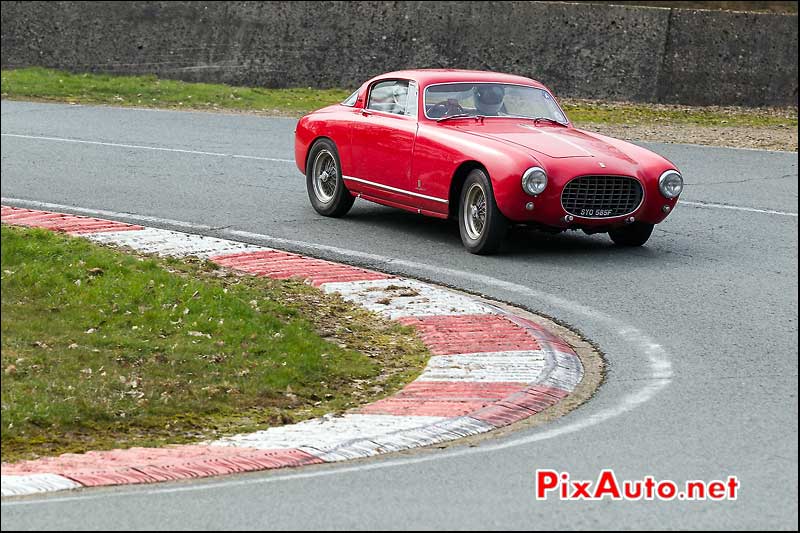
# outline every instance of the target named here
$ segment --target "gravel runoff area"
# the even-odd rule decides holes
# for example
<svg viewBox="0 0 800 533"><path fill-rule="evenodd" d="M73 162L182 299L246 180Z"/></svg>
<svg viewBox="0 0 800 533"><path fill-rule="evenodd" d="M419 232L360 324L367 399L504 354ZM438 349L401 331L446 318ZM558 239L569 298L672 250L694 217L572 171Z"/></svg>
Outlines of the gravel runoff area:
<svg viewBox="0 0 800 533"><path fill-rule="evenodd" d="M798 129L793 126L711 126L688 124L613 124L581 123L579 128L630 141L660 142L703 145L724 147L775 150L796 152L798 148Z"/></svg>

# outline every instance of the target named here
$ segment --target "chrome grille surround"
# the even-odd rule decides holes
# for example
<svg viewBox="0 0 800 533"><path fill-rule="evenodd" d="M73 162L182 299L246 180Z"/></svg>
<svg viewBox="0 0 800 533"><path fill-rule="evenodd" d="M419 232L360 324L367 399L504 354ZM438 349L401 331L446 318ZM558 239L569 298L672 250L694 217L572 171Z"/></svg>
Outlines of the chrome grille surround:
<svg viewBox="0 0 800 533"><path fill-rule="evenodd" d="M628 215L636 211L642 203L644 198L644 192L641 184L637 179L626 176L602 175L588 175L577 177L568 182L562 190L561 201L563 209L568 213L578 217L594 219L619 217Z"/></svg>

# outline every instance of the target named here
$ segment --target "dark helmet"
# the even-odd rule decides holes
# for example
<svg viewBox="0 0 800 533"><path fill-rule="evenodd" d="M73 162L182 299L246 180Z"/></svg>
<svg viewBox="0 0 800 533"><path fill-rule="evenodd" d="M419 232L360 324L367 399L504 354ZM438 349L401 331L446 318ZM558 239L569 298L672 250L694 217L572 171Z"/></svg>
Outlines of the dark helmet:
<svg viewBox="0 0 800 533"><path fill-rule="evenodd" d="M500 85L493 84L489 85L476 85L474 89L474 93L476 108L479 113L486 115L496 115L502 106L504 97L504 88Z"/></svg>

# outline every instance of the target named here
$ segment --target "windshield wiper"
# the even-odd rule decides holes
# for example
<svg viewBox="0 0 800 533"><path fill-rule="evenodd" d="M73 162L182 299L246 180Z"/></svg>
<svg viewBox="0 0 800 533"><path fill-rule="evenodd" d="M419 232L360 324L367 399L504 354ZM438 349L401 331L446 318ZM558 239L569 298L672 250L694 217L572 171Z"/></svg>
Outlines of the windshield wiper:
<svg viewBox="0 0 800 533"><path fill-rule="evenodd" d="M453 119L469 118L473 118L477 120L484 118L482 115L459 114L454 114L456 115L451 115L442 117L437 119L437 122L441 122Z"/></svg>
<svg viewBox="0 0 800 533"><path fill-rule="evenodd" d="M567 124L561 122L551 118L547 117L539 117L532 119L534 120L534 124L538 124L541 121L545 121L565 127L567 127Z"/></svg>

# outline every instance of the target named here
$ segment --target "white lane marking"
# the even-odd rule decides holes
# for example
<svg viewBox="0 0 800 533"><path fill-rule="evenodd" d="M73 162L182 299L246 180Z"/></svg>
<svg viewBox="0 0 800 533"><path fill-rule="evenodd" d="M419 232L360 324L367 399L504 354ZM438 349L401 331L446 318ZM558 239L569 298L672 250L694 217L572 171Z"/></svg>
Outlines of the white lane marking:
<svg viewBox="0 0 800 533"><path fill-rule="evenodd" d="M48 141L94 145L142 150L160 151L189 154L219 157L224 157L286 163L294 163L294 161L289 159L273 158L235 154L181 149L161 147L115 143L67 138L3 133L0 136L7 137Z"/></svg>
<svg viewBox="0 0 800 533"><path fill-rule="evenodd" d="M438 276L444 276L487 285L505 291L545 302L596 321L615 332L617 336L640 352L649 363L649 375L638 381L639 387L623 395L616 404L591 413L572 414L530 434L511 436L498 441L485 442L475 447L458 447L417 456L382 460L378 458L373 462L340 466L328 469L318 468L286 474L278 474L246 479L202 482L188 486L136 487L115 488L114 492L100 491L81 496L60 497L56 496L43 500L4 501L1 506L8 507L118 497L128 497L132 494L143 495L188 492L234 487L360 472L425 463L431 461L492 452L542 441L581 431L624 414L650 401L670 384L673 376L672 365L667 350L643 332L624 322L590 307L518 284L484 275L334 247L267 236L249 232L228 230L223 232L226 236L257 239L275 247L288 246L312 251L333 253L349 259L384 263L387 267L398 266ZM76 211L74 207L40 202L2 198L2 202L8 202L27 207L44 207ZM116 213L116 217L139 221L145 219L135 214ZM171 221L172 226L191 227L191 222ZM112 216L112 212L104 211L103 216ZM198 231L209 226L196 225ZM168 219L159 219L166 224ZM81 209L84 213L93 211Z"/></svg>
<svg viewBox="0 0 800 533"><path fill-rule="evenodd" d="M680 200L678 205L683 204L695 207L708 208L725 209L776 215L794 217L798 217L798 213L780 211L765 209L761 209L723 204Z"/></svg>

